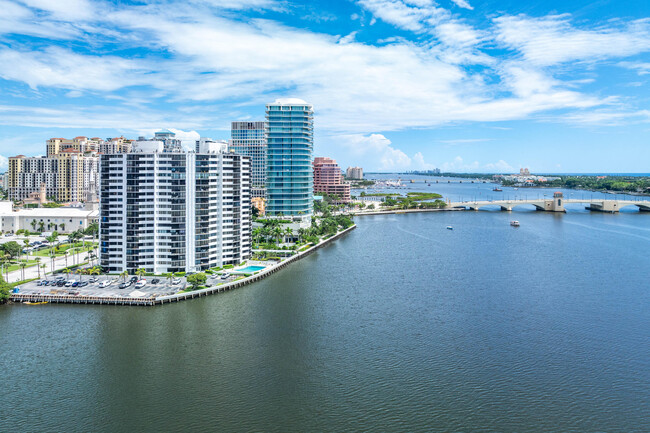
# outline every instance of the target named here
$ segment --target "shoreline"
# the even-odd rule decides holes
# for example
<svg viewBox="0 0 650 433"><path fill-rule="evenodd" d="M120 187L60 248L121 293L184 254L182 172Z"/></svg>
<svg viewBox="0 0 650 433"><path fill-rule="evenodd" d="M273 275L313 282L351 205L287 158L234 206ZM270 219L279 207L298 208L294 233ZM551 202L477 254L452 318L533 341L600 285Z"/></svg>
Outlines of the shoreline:
<svg viewBox="0 0 650 433"><path fill-rule="evenodd" d="M198 290L151 298L137 298L125 297L121 298L111 297L43 294L30 294L12 293L9 301L10 303L39 302L78 304L119 305L142 306L153 306L207 296L236 289L253 283L265 278L282 269L288 265L309 255L317 250L357 228L356 223L348 228L326 239L322 240L317 244L278 263L268 267L249 277L216 286Z"/></svg>

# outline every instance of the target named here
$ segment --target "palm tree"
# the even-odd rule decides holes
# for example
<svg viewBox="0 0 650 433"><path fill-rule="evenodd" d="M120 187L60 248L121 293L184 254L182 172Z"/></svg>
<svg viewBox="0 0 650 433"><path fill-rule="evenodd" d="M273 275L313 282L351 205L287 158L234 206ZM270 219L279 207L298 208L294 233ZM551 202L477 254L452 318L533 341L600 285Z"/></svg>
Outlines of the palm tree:
<svg viewBox="0 0 650 433"><path fill-rule="evenodd" d="M281 227L277 226L272 229L272 233L275 239L279 242L281 239L284 233L284 232Z"/></svg>
<svg viewBox="0 0 650 433"><path fill-rule="evenodd" d="M69 279L69 274L72 272L71 269L67 268L64 268L62 272L66 274L66 279Z"/></svg>
<svg viewBox="0 0 650 433"><path fill-rule="evenodd" d="M84 269L79 268L79 269L76 270L76 272L80 277L80 283L82 280L82 276L88 272Z"/></svg>
<svg viewBox="0 0 650 433"><path fill-rule="evenodd" d="M9 265L11 261L11 255L5 253L0 256L0 260L1 260L5 269L5 277L6 275L5 281L9 282L8 273Z"/></svg>
<svg viewBox="0 0 650 433"><path fill-rule="evenodd" d="M43 275L44 279L46 277L46 273L45 270L47 266L46 264L41 264L43 265L39 265L41 266L39 267L43 269ZM40 274L40 269L39 270L39 276ZM39 277L40 279L40 276Z"/></svg>
<svg viewBox="0 0 650 433"><path fill-rule="evenodd" d="M120 274L120 275L123 279L123 281L126 281L126 277L128 276L128 271L126 270L121 273Z"/></svg>
<svg viewBox="0 0 650 433"><path fill-rule="evenodd" d="M27 260L21 260L20 263L21 268L21 272L22 280L25 280L25 268L27 264Z"/></svg>
<svg viewBox="0 0 650 433"><path fill-rule="evenodd" d="M258 227L258 228L253 229L252 235L253 237L254 242L259 243L259 238L261 237L262 229Z"/></svg>
<svg viewBox="0 0 650 433"><path fill-rule="evenodd" d="M288 238L293 239L293 231L290 227L286 227L284 231L285 236Z"/></svg>
<svg viewBox="0 0 650 433"><path fill-rule="evenodd" d="M35 259L38 270L38 276L39 280L41 278L40 274L41 264L40 266L41 259L42 258L37 256Z"/></svg>
<svg viewBox="0 0 650 433"><path fill-rule="evenodd" d="M66 268L68 265L68 256L69 254L67 249L64 253L65 261Z"/></svg>
<svg viewBox="0 0 650 433"><path fill-rule="evenodd" d="M88 274L91 275L99 275L101 274L101 270L97 267L95 267L97 266L93 267L88 270Z"/></svg>
<svg viewBox="0 0 650 433"><path fill-rule="evenodd" d="M52 253L48 256L51 258L51 272L54 272L54 260L56 256Z"/></svg>
<svg viewBox="0 0 650 433"><path fill-rule="evenodd" d="M39 223L39 231L42 233L44 230L44 223L45 222L41 221Z"/></svg>
<svg viewBox="0 0 650 433"><path fill-rule="evenodd" d="M36 231L36 227L37 223L36 220L32 220L30 224L31 224L33 231Z"/></svg>
<svg viewBox="0 0 650 433"><path fill-rule="evenodd" d="M138 268L135 273L139 278L140 280L146 274L146 270L143 268Z"/></svg>
<svg viewBox="0 0 650 433"><path fill-rule="evenodd" d="M170 283L173 278L173 274L171 273L166 273L162 275L165 277L166 281L167 279Z"/></svg>
<svg viewBox="0 0 650 433"><path fill-rule="evenodd" d="M59 223L59 226L62 232L65 230L65 223L61 223L60 225Z"/></svg>
<svg viewBox="0 0 650 433"><path fill-rule="evenodd" d="M24 248L26 250L29 245L29 238L28 240L27 238L23 240ZM25 251L25 254L27 260L28 254L29 253Z"/></svg>

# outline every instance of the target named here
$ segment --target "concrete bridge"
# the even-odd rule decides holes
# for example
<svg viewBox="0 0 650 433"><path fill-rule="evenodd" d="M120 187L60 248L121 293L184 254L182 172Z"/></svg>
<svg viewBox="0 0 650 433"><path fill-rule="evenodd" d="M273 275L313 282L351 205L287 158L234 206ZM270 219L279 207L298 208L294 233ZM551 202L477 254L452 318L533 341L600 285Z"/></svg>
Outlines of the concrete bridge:
<svg viewBox="0 0 650 433"><path fill-rule="evenodd" d="M617 200L595 199L590 200L572 199L564 199L562 193L555 193L552 199L536 199L477 201L454 202L448 203L448 208L463 208L471 210L478 210L483 207L488 206L498 206L505 211L511 211L514 207L522 205L533 205L538 211L557 212L565 212L565 204L586 204L585 208L594 211L613 213L617 212L622 208L628 206L634 206L638 207L640 211L650 212L650 200L641 201L627 200Z"/></svg>

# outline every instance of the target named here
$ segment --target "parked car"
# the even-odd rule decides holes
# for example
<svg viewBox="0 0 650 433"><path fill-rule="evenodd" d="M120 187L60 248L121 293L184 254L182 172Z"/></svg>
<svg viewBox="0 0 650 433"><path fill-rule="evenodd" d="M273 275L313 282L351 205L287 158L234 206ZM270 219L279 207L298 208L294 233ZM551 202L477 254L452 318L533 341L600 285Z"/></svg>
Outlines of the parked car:
<svg viewBox="0 0 650 433"><path fill-rule="evenodd" d="M174 278L172 281L172 285L176 285L181 283L181 279L179 278Z"/></svg>
<svg viewBox="0 0 650 433"><path fill-rule="evenodd" d="M133 276L129 281L132 283L136 283L138 281L138 277L137 276Z"/></svg>
<svg viewBox="0 0 650 433"><path fill-rule="evenodd" d="M155 278L151 280L151 284L155 284L154 285L159 283L160 281L159 279Z"/></svg>
<svg viewBox="0 0 650 433"><path fill-rule="evenodd" d="M65 287L69 287L73 285L75 282L76 284L76 280L72 279L73 280L70 280L65 283Z"/></svg>
<svg viewBox="0 0 650 433"><path fill-rule="evenodd" d="M41 280L37 282L37 286L43 286L46 281Z"/></svg>
<svg viewBox="0 0 650 433"><path fill-rule="evenodd" d="M86 282L80 282L78 285L78 287L84 287L88 285L90 283Z"/></svg>
<svg viewBox="0 0 650 433"><path fill-rule="evenodd" d="M111 280L105 280L101 282L100 281L99 286L101 288L105 288L109 286L112 282Z"/></svg>
<svg viewBox="0 0 650 433"><path fill-rule="evenodd" d="M139 288L138 289L143 287L147 284L147 280L145 279L140 279L142 280L138 280L135 285L135 288Z"/></svg>
<svg viewBox="0 0 650 433"><path fill-rule="evenodd" d="M7 233L6 232L5 237L10 237L14 235L11 233Z"/></svg>
<svg viewBox="0 0 650 433"><path fill-rule="evenodd" d="M56 282L56 286L58 287L62 287L66 285L66 281L64 280L60 280Z"/></svg>
<svg viewBox="0 0 650 433"><path fill-rule="evenodd" d="M98 278L96 277L92 277L87 281L90 283L94 283L98 281Z"/></svg>
<svg viewBox="0 0 650 433"><path fill-rule="evenodd" d="M226 279L230 277L232 275L229 273L224 273L221 275L221 279Z"/></svg>

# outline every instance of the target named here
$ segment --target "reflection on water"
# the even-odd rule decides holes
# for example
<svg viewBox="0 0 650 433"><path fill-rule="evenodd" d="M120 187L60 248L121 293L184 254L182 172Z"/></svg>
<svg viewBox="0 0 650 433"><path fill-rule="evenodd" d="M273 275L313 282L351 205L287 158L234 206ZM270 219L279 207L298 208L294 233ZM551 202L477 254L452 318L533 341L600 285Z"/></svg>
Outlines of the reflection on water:
<svg viewBox="0 0 650 433"><path fill-rule="evenodd" d="M647 271L649 216L637 213L597 214L581 211L560 215L520 211L509 213L481 211L358 217L358 230L256 285L220 295L153 308L47 305L36 307L17 305L0 308L2 366L7 373L1 388L5 403L20 410L0 417L0 431L166 431L187 430L230 431L499 431L650 431L650 322ZM515 214L522 227L514 228L508 224Z"/></svg>

